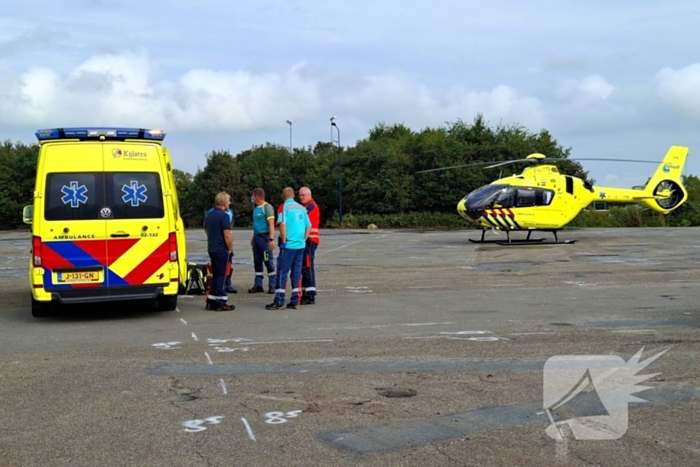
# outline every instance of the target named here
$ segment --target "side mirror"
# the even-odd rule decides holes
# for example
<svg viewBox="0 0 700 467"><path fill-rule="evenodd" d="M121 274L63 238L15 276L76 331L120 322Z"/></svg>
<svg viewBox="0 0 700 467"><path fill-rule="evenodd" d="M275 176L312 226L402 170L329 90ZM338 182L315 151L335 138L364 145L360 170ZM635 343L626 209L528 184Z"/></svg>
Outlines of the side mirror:
<svg viewBox="0 0 700 467"><path fill-rule="evenodd" d="M32 224L33 216L33 206L31 205L29 206L25 206L23 210L23 222L26 224Z"/></svg>

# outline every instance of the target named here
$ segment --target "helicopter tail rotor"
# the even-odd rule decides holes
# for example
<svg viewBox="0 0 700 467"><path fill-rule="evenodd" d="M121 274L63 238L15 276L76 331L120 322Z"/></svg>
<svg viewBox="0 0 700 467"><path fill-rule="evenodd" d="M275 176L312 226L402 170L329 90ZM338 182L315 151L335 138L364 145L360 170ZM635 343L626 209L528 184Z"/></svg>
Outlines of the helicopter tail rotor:
<svg viewBox="0 0 700 467"><path fill-rule="evenodd" d="M643 203L654 210L665 214L677 208L687 200L688 196L687 192L681 181L681 176L688 152L688 147L672 146L659 166L654 174L647 183L645 190L649 196Z"/></svg>
<svg viewBox="0 0 700 467"><path fill-rule="evenodd" d="M684 201L687 196L682 186L677 182L670 180L664 180L659 182L654 189L654 195L661 198L655 199L656 204L661 208L669 211L674 209L680 205Z"/></svg>

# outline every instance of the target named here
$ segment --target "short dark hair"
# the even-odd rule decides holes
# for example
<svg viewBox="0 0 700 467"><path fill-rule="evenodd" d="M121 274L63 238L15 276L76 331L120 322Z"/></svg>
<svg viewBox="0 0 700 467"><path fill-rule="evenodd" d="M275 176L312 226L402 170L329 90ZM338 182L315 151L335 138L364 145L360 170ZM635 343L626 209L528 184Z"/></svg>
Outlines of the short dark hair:
<svg viewBox="0 0 700 467"><path fill-rule="evenodd" d="M259 198L264 200L265 198L265 193L263 189L261 188L256 188L252 191L253 195L260 197Z"/></svg>

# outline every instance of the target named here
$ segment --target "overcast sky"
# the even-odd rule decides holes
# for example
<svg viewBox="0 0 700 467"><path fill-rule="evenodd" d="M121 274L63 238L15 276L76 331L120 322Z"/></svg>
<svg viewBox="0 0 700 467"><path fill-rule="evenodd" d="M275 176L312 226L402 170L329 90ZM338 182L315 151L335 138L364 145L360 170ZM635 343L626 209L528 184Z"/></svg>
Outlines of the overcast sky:
<svg viewBox="0 0 700 467"><path fill-rule="evenodd" d="M572 148L572 157L611 157L660 161L671 144L691 147L686 173L700 175L700 5L697 1L533 0L448 0L258 1L208 0L135 1L79 0L34 1L0 0L0 140L32 142L37 128L84 126L162 127L176 167L193 173L205 164L204 153L225 148L234 154L264 142L289 145L289 119L292 123L293 146L299 147L330 139L330 117L336 115L343 145L353 145L377 123L403 123L416 130L462 119L469 123L479 111L494 125L518 123L535 132L547 128L562 145ZM627 186L644 183L655 168L649 164L583 163L598 185Z"/></svg>

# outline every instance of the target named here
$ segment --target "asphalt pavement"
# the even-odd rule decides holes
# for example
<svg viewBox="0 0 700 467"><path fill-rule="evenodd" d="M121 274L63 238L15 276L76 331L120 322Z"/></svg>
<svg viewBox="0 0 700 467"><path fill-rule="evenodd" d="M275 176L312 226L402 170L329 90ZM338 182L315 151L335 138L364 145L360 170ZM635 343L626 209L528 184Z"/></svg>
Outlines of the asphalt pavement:
<svg viewBox="0 0 700 467"><path fill-rule="evenodd" d="M176 312L156 312L151 303L119 303L64 307L49 318L35 319L30 315L27 270L30 233L0 232L0 414L0 466L325 466L329 465L390 466L525 466L562 465L579 466L700 465L700 293L699 289L700 229L692 228L566 230L559 238L577 240L569 245L509 246L470 243L480 235L474 231L323 231L317 258L318 303L295 310L264 310L272 295L246 293L254 278L249 231L236 230L233 283L240 293L228 295L234 312L205 311L203 296L180 296ZM189 261L207 261L203 231L187 231Z"/></svg>

